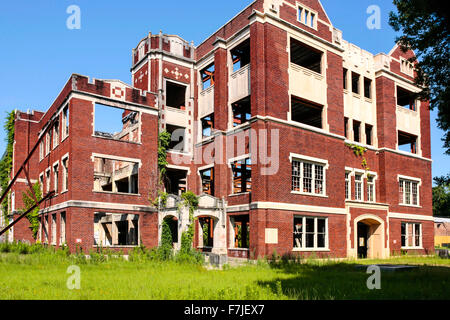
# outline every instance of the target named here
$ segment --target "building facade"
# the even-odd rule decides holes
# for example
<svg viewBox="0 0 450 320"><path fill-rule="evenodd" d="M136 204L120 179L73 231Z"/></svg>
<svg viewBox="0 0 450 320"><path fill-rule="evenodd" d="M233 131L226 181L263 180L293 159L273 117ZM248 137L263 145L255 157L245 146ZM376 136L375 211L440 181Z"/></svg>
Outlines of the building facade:
<svg viewBox="0 0 450 320"><path fill-rule="evenodd" d="M182 192L190 190L199 195L199 208L194 212L195 233L194 246L200 250L241 258L255 258L276 253L338 257L385 257L400 251L427 253L434 249L431 185L430 116L428 102L417 100L418 89L414 84L414 67L408 60L414 52L402 52L397 45L389 53L373 55L344 40L341 32L333 26L320 2L316 0L256 0L197 47L175 35L149 33L132 51L131 86L117 80L93 80L73 74L49 110L35 122L39 132L22 132L16 136L36 141L51 120L59 119L41 142L40 151L33 163L33 179L40 182L44 193L54 189L57 194L41 207L40 241L57 246L63 242L89 250L98 246L127 249L140 244L158 246L163 220L171 225L175 248L179 247L181 235L189 223L189 213L179 206ZM163 180L164 189L170 195L164 207L154 208L148 200L156 198L159 179L157 159L158 135L162 130L171 133L167 170ZM17 142L14 151L15 156L25 151Z"/></svg>

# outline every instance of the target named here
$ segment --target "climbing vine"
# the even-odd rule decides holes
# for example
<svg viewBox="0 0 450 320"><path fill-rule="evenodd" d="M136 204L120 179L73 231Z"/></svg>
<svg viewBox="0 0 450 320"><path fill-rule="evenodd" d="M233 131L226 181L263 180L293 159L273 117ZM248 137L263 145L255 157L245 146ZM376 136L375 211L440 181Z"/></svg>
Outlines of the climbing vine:
<svg viewBox="0 0 450 320"><path fill-rule="evenodd" d="M159 133L158 140L158 159L159 179L161 184L166 174L166 168L168 164L167 157L167 150L168 150L171 139L171 134L166 131L163 131Z"/></svg>
<svg viewBox="0 0 450 320"><path fill-rule="evenodd" d="M369 171L370 169L368 166L367 160L364 156L367 150L367 149L361 146L353 144L350 144L346 143L345 145L352 150L356 157L362 157L362 161L361 164L362 168L366 171Z"/></svg>
<svg viewBox="0 0 450 320"><path fill-rule="evenodd" d="M5 190L9 184L12 167L12 160L14 137L14 131L15 111L12 111L7 114L4 125L4 129L6 132L6 139L7 144L5 153L0 161L0 184L1 190ZM5 219L9 212L8 197L6 197L2 204L2 211L5 217Z"/></svg>
<svg viewBox="0 0 450 320"><path fill-rule="evenodd" d="M39 220L39 207L37 207L26 216L30 224L29 228L32 232L33 238L37 240L37 235L39 228L40 223ZM31 190L27 190L26 192L22 192L22 196L23 202L25 206L25 210L27 210L33 206L36 202L33 195L32 196ZM41 187L38 181L37 183L32 186L33 191L36 196L36 200L39 201L42 199Z"/></svg>
<svg viewBox="0 0 450 320"><path fill-rule="evenodd" d="M197 196L191 191L187 191L182 194L181 197L183 201L179 204L188 208L189 212L189 222L188 229L182 233L181 240L181 251L188 252L192 249L194 232L194 212L198 207L199 201Z"/></svg>

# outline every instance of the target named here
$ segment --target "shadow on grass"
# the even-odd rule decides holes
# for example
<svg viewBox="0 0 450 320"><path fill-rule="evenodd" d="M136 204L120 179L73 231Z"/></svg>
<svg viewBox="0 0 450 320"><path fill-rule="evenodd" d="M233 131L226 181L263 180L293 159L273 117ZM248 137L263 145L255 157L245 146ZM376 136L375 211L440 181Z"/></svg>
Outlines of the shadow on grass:
<svg viewBox="0 0 450 320"><path fill-rule="evenodd" d="M314 264L302 264L290 262L270 263L271 268L278 270L281 274L279 278L269 281L259 281L258 285L269 288L276 294L285 296L289 299L311 300L379 300L390 299L401 300L405 299L424 300L430 299L443 300L450 300L450 268L437 266L421 266L414 269L399 271L381 271L381 289L368 290L367 281L372 274L367 274L367 268L357 268L358 263L326 263L322 265Z"/></svg>

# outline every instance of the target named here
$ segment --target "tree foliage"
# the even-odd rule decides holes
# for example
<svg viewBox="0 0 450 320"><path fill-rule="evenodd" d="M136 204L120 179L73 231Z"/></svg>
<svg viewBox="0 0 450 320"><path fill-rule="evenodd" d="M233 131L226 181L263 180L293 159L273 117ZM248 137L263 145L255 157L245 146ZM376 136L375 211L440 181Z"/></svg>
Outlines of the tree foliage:
<svg viewBox="0 0 450 320"><path fill-rule="evenodd" d="M433 216L443 216L450 217L450 174L445 177L439 177L433 178L437 186L433 188Z"/></svg>
<svg viewBox="0 0 450 320"><path fill-rule="evenodd" d="M443 140L446 153L450 155L450 95L449 91L450 71L449 22L448 16L448 12L445 8L445 2L434 0L394 0L393 2L397 8L397 12L391 12L389 22L396 32L401 31L402 35L396 39L400 44L402 50L406 52L409 48L415 51L416 57L411 58L410 62L417 62L416 67L417 74L415 80L416 84L424 88L419 95L421 99L430 100L431 108L438 107L438 126L445 132Z"/></svg>
<svg viewBox="0 0 450 320"><path fill-rule="evenodd" d="M166 172L166 166L168 165L167 158L167 150L168 150L171 139L171 135L167 131L163 131L159 133L158 142L158 167L160 175L160 182L164 179Z"/></svg>
<svg viewBox="0 0 450 320"><path fill-rule="evenodd" d="M26 216L30 224L29 228L32 232L33 238L36 239L40 224L39 219L39 212L40 208L38 206ZM23 202L25 206L25 211L32 207L36 202L31 190L27 190L27 191L22 193ZM38 181L37 183L32 186L34 193L38 202L42 199L41 187Z"/></svg>
<svg viewBox="0 0 450 320"><path fill-rule="evenodd" d="M12 167L12 160L14 137L14 131L15 111L12 111L7 114L4 125L4 129L6 132L6 150L3 156L0 161L0 180L1 194L5 190L9 183ZM8 215L8 201L9 200L5 199L2 204L2 208L4 215Z"/></svg>

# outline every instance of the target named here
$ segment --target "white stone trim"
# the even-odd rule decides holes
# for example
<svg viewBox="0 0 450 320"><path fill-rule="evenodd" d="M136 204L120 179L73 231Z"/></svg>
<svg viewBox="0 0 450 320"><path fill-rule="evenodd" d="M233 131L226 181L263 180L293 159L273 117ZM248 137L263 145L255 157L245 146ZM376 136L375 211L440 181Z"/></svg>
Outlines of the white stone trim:
<svg viewBox="0 0 450 320"><path fill-rule="evenodd" d="M403 219L410 220L429 221L434 221L434 217L430 215L431 216L425 215L411 214L399 213L389 212L388 214L388 218L391 219Z"/></svg>
<svg viewBox="0 0 450 320"><path fill-rule="evenodd" d="M103 158L112 160L123 161L138 163L140 169L142 166L142 164L141 159L132 158L116 156L112 155L100 154L96 153L92 153L91 160L93 163L95 157L99 158Z"/></svg>
<svg viewBox="0 0 450 320"><path fill-rule="evenodd" d="M66 208L72 207L85 208L89 208L103 210L117 210L136 211L153 212L157 212L154 208L150 206L139 205L129 204L113 203L103 202L90 201L78 200L71 200L58 204L43 209L38 213L42 214Z"/></svg>
<svg viewBox="0 0 450 320"><path fill-rule="evenodd" d="M268 209L283 210L304 212L323 213L346 215L346 209L344 208L328 207L305 205L289 203L269 202L265 202L262 201L258 202L252 202L250 205L250 209Z"/></svg>

